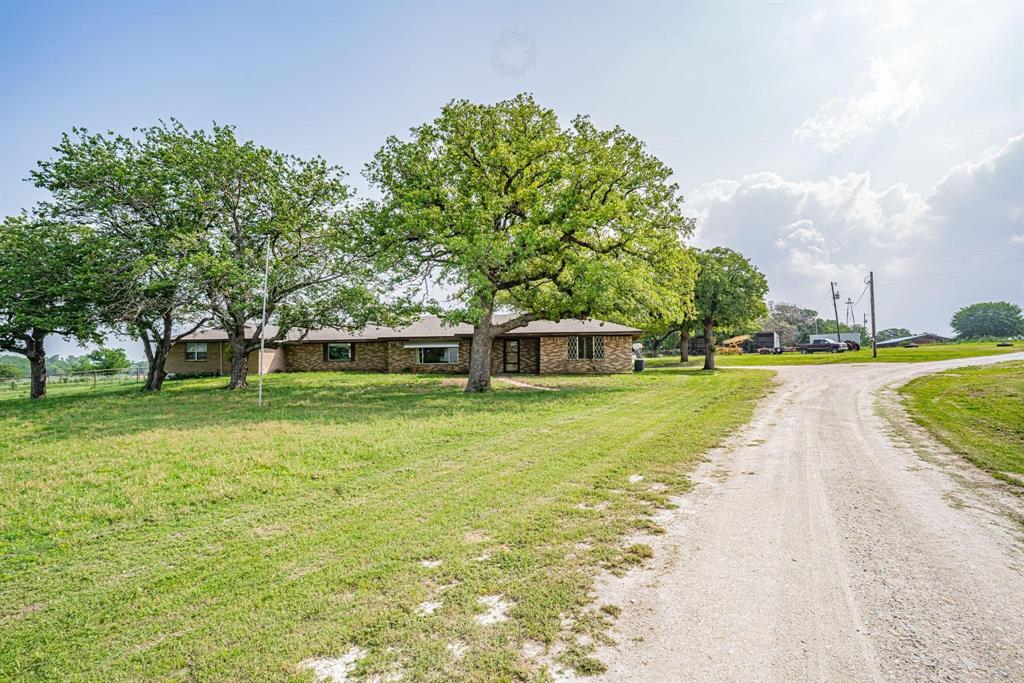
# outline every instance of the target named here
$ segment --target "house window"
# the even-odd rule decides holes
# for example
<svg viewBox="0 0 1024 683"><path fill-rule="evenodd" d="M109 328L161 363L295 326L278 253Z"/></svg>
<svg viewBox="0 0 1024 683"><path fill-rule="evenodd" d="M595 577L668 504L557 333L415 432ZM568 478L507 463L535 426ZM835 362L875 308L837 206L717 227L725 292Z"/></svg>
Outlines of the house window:
<svg viewBox="0 0 1024 683"><path fill-rule="evenodd" d="M595 360L604 358L604 337L567 337L567 358L570 360Z"/></svg>
<svg viewBox="0 0 1024 683"><path fill-rule="evenodd" d="M325 345L325 360L331 362L348 362L354 360L354 345L351 343L330 343Z"/></svg>
<svg viewBox="0 0 1024 683"><path fill-rule="evenodd" d="M207 343L203 342L190 342L185 344L185 361L206 361L208 357Z"/></svg>
<svg viewBox="0 0 1024 683"><path fill-rule="evenodd" d="M452 346L449 347L417 348L417 364L456 364L458 361L458 346Z"/></svg>

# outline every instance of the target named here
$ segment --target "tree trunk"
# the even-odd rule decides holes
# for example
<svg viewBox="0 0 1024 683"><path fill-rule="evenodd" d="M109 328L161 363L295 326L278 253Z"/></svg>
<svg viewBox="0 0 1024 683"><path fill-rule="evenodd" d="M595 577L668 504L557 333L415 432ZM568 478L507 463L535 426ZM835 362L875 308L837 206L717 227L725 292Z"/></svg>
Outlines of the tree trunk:
<svg viewBox="0 0 1024 683"><path fill-rule="evenodd" d="M46 395L46 384L47 376L45 355L40 344L37 352L28 356L30 364L31 374L30 399L43 399Z"/></svg>
<svg viewBox="0 0 1024 683"><path fill-rule="evenodd" d="M231 376L229 384L227 388L232 390L248 388L247 379L248 363L247 342L245 338L244 327L240 334L236 334L231 341Z"/></svg>
<svg viewBox="0 0 1024 683"><path fill-rule="evenodd" d="M158 332L155 328L141 330L139 337L143 344L148 366L146 381L142 389L143 392L156 392L160 391L167 374L165 370L166 361L171 345L171 321L168 315L162 332ZM154 337L149 336L151 331Z"/></svg>
<svg viewBox="0 0 1024 683"><path fill-rule="evenodd" d="M45 399L47 381L46 358L44 344L47 332L33 328L28 338L25 353L30 363L30 374L31 378L30 389L30 400Z"/></svg>
<svg viewBox="0 0 1024 683"><path fill-rule="evenodd" d="M705 349L705 357L704 370L715 370L715 356L714 330L712 322L705 322L704 327Z"/></svg>
<svg viewBox="0 0 1024 683"><path fill-rule="evenodd" d="M469 375L466 388L466 393L476 393L489 391L491 387L490 362L491 350L494 338L493 325L491 311L489 307L474 329L471 345L471 350L469 370Z"/></svg>
<svg viewBox="0 0 1024 683"><path fill-rule="evenodd" d="M689 359L688 347L688 343L690 336L690 331L681 331L680 336L680 363L687 363Z"/></svg>
<svg viewBox="0 0 1024 683"><path fill-rule="evenodd" d="M165 365L168 351L161 342L148 360L149 360L146 382L142 390L144 392L156 392L160 391L167 374L165 370Z"/></svg>

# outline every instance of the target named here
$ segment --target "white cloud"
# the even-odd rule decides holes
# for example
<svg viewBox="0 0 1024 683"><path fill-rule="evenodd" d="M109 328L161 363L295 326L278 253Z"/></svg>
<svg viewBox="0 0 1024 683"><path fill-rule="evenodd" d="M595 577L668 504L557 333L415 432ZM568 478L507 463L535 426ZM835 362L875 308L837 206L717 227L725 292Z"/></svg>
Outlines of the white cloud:
<svg viewBox="0 0 1024 683"><path fill-rule="evenodd" d="M985 134L1010 132L1019 125L1019 70L1013 71L1013 55L1020 53L1022 3L987 3L984 11L966 3L863 3L811 4L776 41L780 53L786 56L793 79L802 71L816 75L807 92L809 98L791 121L792 137L833 154L848 148L869 158L883 150L870 144L852 145L876 136L886 141L885 151L893 151L892 146L908 142L908 148L927 140L932 158L975 149Z"/></svg>
<svg viewBox="0 0 1024 683"><path fill-rule="evenodd" d="M883 125L888 124L899 126L904 125L916 116L924 99L924 89L914 69L908 65L898 66L880 55L871 59L870 76L874 87L869 91L846 100L835 98L820 107L814 115L807 119L792 133L795 139L813 142L827 152L837 152L851 142L876 130Z"/></svg>
<svg viewBox="0 0 1024 683"><path fill-rule="evenodd" d="M901 184L875 189L868 173L806 181L792 181L770 172L755 173L738 180L719 180L700 186L687 196L687 211L698 220L695 242L700 246L726 245L745 253L767 274L773 299L809 305L824 313L829 306L828 281L840 281L842 296L857 298L868 270L874 270L880 283L880 323L943 332L947 318L957 307L983 299L1024 300L1024 196L1021 189L1024 164L1024 134L981 154L977 160L953 167L926 197Z"/></svg>

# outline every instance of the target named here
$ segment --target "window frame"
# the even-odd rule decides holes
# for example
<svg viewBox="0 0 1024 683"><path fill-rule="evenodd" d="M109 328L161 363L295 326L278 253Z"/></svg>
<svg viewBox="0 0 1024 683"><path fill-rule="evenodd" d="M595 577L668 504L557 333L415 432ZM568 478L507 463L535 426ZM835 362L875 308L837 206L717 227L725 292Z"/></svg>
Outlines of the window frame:
<svg viewBox="0 0 1024 683"><path fill-rule="evenodd" d="M591 335L579 335L567 337L566 348L566 359L574 361L585 361L604 360L605 356L605 339L603 336Z"/></svg>
<svg viewBox="0 0 1024 683"><path fill-rule="evenodd" d="M456 344L452 346L444 346L422 347L416 348L416 356L415 360L417 365L454 365L458 364L459 348ZM439 351L443 351L448 360L434 361L425 361L422 354L426 351Z"/></svg>
<svg viewBox="0 0 1024 683"><path fill-rule="evenodd" d="M207 342L185 342L184 359L187 362L206 362L209 358L209 350Z"/></svg>
<svg viewBox="0 0 1024 683"><path fill-rule="evenodd" d="M351 342L329 342L324 344L324 349L323 353L324 361L330 363L347 363L354 362L356 354L355 351L355 343ZM331 347L348 347L348 358L339 359L331 358Z"/></svg>

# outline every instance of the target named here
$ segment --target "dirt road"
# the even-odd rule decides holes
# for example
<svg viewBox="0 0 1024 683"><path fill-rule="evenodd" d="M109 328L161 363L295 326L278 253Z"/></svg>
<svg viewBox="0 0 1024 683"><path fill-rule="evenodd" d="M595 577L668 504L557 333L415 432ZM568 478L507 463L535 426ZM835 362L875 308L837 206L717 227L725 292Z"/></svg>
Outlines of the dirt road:
<svg viewBox="0 0 1024 683"><path fill-rule="evenodd" d="M653 564L619 579L608 577L598 584L598 604L611 603L624 608L611 633L618 645L600 651L610 681L699 681L1024 680L1024 554L1021 500L939 447L900 415L892 388L918 375L953 367L1024 358L1018 355L921 364L835 365L777 367L779 388L731 444L715 453L696 475L697 487L659 520L668 533L641 539L656 548Z"/></svg>

